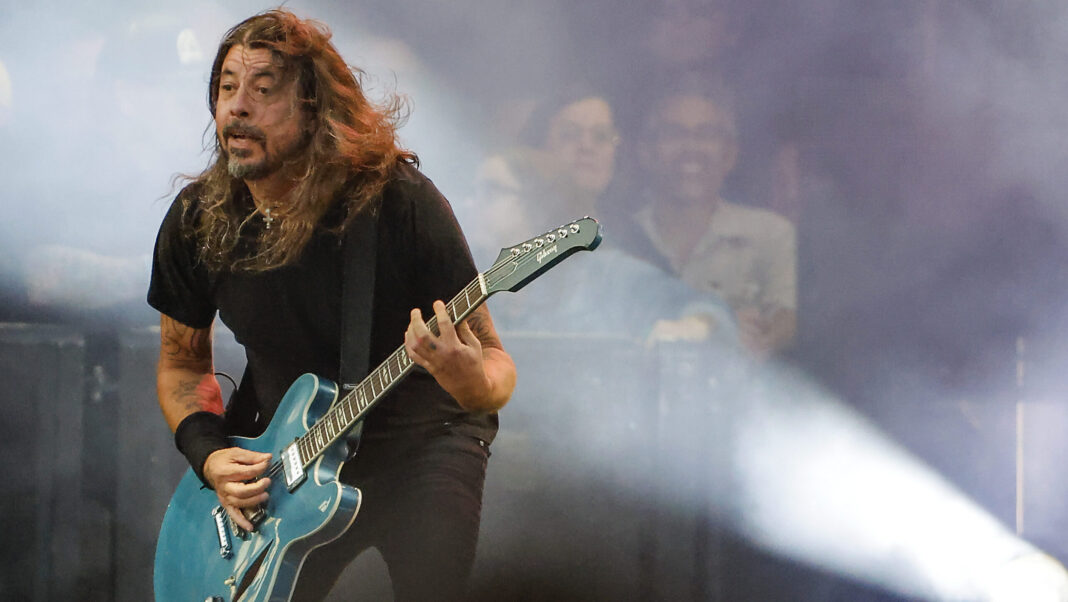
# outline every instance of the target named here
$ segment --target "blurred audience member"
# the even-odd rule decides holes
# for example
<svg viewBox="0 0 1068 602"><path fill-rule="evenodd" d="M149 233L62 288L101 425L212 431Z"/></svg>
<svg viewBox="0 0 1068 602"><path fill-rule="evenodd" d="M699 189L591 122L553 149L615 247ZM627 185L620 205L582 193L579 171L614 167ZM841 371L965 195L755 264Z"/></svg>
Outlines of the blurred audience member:
<svg viewBox="0 0 1068 602"><path fill-rule="evenodd" d="M796 328L796 236L794 226L779 214L727 201L720 195L725 181L736 165L739 151L737 130L731 98L727 90L708 78L684 78L662 91L649 105L637 158L642 171L642 195L624 243L630 251L669 270L694 288L721 296L730 306L736 319L742 344L758 358L765 358L785 349L793 340Z"/></svg>
<svg viewBox="0 0 1068 602"><path fill-rule="evenodd" d="M722 76L747 74L738 73L743 64L752 66L757 58L753 53L740 52L750 34L751 13L762 10L751 6L764 1L730 2L723 0L651 0L646 2L622 3L611 0L590 0L567 6L571 34L582 59L563 66L612 91L613 97L623 101L646 86L652 74L698 69L714 70Z"/></svg>
<svg viewBox="0 0 1068 602"><path fill-rule="evenodd" d="M523 135L526 143L539 148L555 162L564 183L570 190L574 207L554 208L560 210L593 208L596 201L606 191L614 176L616 152L620 139L615 127L612 107L603 96L587 95L580 98L572 99L562 106L554 105L534 113Z"/></svg>
<svg viewBox="0 0 1068 602"><path fill-rule="evenodd" d="M528 238L534 230L543 229L583 215L594 214L597 201L606 191L614 176L616 149L620 141L615 126L612 108L606 98L590 88L579 85L534 108L519 136L519 144L487 158L476 177L476 209L483 217L479 221L492 227L491 237L496 241L498 236ZM476 233L472 238L480 240Z"/></svg>
<svg viewBox="0 0 1068 602"><path fill-rule="evenodd" d="M625 133L641 127L646 107L642 100L662 74L701 72L724 82L745 101L731 108L738 133L738 160L723 195L742 200L743 204L770 209L792 219L798 200L789 196L790 168L796 152L778 130L781 114L792 112L798 103L798 88L811 66L797 47L797 32L807 24L807 12L776 0L749 0L741 3L722 0L656 0L633 8L627 14L608 17L617 28L634 22L637 44L620 42L613 53L600 55L610 79L604 84L620 98L618 122ZM586 21L606 18L587 14ZM602 2L601 13L608 7Z"/></svg>
<svg viewBox="0 0 1068 602"><path fill-rule="evenodd" d="M475 246L487 252L497 243L515 244L553 227L585 215L596 216L621 198L614 191L617 149L621 142L609 100L588 87L577 86L534 109L520 135L521 144L489 158L479 171L475 204L481 218L469 234ZM534 283L522 300L500 301L497 320L505 330L535 330L611 334L660 340L700 340L733 334L731 315L718 295L695 291L667 272L619 251L609 226L604 229L605 244L591 258L577 257L556 269L562 273Z"/></svg>
<svg viewBox="0 0 1068 602"><path fill-rule="evenodd" d="M645 33L644 44L654 58L666 66L681 67L703 66L720 60L738 40L739 34L737 18L729 12L728 3L721 0L663 0L657 2Z"/></svg>

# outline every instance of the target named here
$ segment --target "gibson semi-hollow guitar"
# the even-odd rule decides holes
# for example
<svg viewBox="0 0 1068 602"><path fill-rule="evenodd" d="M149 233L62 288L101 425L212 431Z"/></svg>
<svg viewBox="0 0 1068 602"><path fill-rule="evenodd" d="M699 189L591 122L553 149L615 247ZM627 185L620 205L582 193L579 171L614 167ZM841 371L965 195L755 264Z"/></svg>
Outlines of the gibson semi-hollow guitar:
<svg viewBox="0 0 1068 602"><path fill-rule="evenodd" d="M341 399L337 384L309 373L302 375L289 387L265 433L255 439L232 437L232 445L254 451L271 453L274 459L264 475L271 477L268 502L246 514L255 527L250 533L237 526L220 506L215 492L204 488L191 469L185 472L167 509L157 544L154 572L154 589L157 602L256 602L289 600L304 559L311 551L339 537L354 522L361 503L360 490L337 481L354 429L382 398L415 367L402 345ZM480 274L446 305L454 324L463 320L491 295L501 291L517 291L546 270L578 250L594 250L601 240L599 224L588 216L510 248L503 249L492 267ZM426 322L433 332L438 332L435 316Z"/></svg>

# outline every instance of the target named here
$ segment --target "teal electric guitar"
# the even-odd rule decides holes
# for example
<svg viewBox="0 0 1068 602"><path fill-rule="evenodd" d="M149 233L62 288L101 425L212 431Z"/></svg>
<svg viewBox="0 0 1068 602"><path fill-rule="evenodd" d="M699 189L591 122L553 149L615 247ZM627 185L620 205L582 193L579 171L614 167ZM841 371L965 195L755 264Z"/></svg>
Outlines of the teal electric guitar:
<svg viewBox="0 0 1068 602"><path fill-rule="evenodd" d="M271 453L274 459L264 475L271 477L268 502L246 513L255 528L250 532L238 527L221 507L214 491L204 488L192 470L187 470L168 506L157 544L154 572L154 591L157 602L252 602L289 600L304 560L311 551L341 536L355 521L361 502L361 491L337 480L354 429L380 400L415 367L402 345L342 398L337 384L309 373L302 375L289 387L265 432L258 438L232 438L232 445L254 451ZM492 294L503 291L516 291L575 251L595 249L601 240L599 223L588 216L510 248L503 249L492 267L480 274L446 305L454 324L463 320ZM437 332L437 321L434 316L426 322L432 331Z"/></svg>

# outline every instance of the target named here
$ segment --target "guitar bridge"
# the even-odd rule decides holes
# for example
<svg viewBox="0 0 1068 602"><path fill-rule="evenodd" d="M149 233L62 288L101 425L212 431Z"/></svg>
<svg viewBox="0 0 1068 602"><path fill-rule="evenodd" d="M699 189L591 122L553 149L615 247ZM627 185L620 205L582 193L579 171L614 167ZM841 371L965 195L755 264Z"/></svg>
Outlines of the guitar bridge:
<svg viewBox="0 0 1068 602"><path fill-rule="evenodd" d="M216 506L211 513L215 523L219 546L219 552L221 557L225 559L232 555L232 547L229 533L227 529L228 516L225 510L220 506Z"/></svg>

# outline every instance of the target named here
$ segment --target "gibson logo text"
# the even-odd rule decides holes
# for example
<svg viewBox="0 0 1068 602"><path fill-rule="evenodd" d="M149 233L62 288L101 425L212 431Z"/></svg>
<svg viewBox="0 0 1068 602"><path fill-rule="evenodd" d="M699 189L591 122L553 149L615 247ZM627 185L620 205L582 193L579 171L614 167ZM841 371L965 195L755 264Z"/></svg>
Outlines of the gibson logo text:
<svg viewBox="0 0 1068 602"><path fill-rule="evenodd" d="M557 252L557 245L553 245L553 246L542 250L537 253L536 259L539 264L547 257L552 254Z"/></svg>

